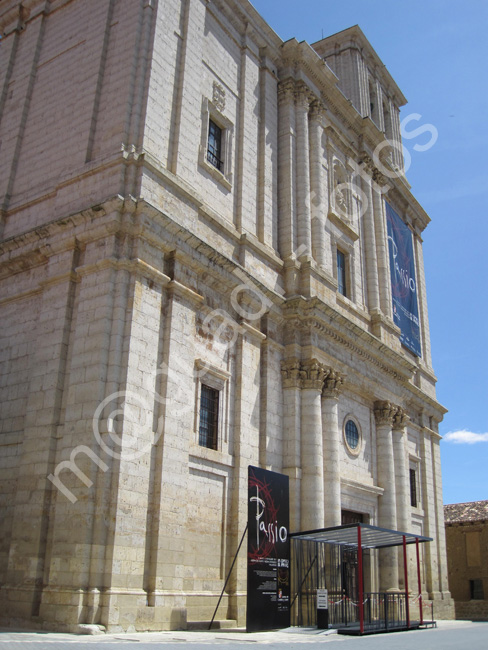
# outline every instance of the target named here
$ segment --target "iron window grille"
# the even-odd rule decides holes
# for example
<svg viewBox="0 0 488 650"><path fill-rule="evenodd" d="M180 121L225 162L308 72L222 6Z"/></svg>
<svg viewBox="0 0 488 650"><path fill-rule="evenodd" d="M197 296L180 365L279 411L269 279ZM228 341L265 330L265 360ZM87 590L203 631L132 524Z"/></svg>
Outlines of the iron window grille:
<svg viewBox="0 0 488 650"><path fill-rule="evenodd" d="M338 249L337 252L337 272L338 290L342 295L347 297L346 272L346 256L343 252Z"/></svg>
<svg viewBox="0 0 488 650"><path fill-rule="evenodd" d="M218 443L218 423L219 401L219 391L206 385L202 384L201 388L200 411L199 434L199 445L207 448L216 450Z"/></svg>
<svg viewBox="0 0 488 650"><path fill-rule="evenodd" d="M483 579L474 579L469 581L470 585L470 600L484 600L484 596Z"/></svg>
<svg viewBox="0 0 488 650"><path fill-rule="evenodd" d="M417 507L417 494L416 475L416 471L415 469L411 469L409 470L410 476L410 502L412 507Z"/></svg>
<svg viewBox="0 0 488 650"><path fill-rule="evenodd" d="M207 148L207 161L222 173L224 170L224 163L222 159L222 130L216 123L209 119L208 145Z"/></svg>

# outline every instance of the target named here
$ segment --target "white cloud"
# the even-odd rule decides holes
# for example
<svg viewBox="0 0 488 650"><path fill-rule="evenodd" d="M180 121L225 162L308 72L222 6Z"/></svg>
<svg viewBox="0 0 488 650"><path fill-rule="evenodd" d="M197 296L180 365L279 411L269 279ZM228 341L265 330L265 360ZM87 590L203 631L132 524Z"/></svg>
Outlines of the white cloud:
<svg viewBox="0 0 488 650"><path fill-rule="evenodd" d="M443 438L445 441L450 442L457 444L475 444L481 442L488 442L488 433L475 433L465 430L460 430L458 431L450 432L446 434Z"/></svg>

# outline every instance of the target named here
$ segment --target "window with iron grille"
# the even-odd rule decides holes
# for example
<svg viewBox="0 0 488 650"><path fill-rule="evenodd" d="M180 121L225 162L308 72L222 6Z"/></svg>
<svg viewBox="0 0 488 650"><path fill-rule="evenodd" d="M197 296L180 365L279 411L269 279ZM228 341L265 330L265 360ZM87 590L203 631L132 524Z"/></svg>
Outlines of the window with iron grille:
<svg viewBox="0 0 488 650"><path fill-rule="evenodd" d="M416 475L416 471L415 469L411 469L409 470L410 474L410 498L411 506L413 507L417 507L418 500L417 499L417 492Z"/></svg>
<svg viewBox="0 0 488 650"><path fill-rule="evenodd" d="M206 385L202 384L201 389L199 429L199 445L208 448L216 450L218 446L218 423L219 401L219 391Z"/></svg>
<svg viewBox="0 0 488 650"><path fill-rule="evenodd" d="M215 122L210 119L209 122L207 157L208 162L221 172L224 172L224 164L222 158L222 143L223 139L222 134L222 130Z"/></svg>
<svg viewBox="0 0 488 650"><path fill-rule="evenodd" d="M484 600L484 594L483 579L475 579L469 581L470 585L470 598L478 600Z"/></svg>
<svg viewBox="0 0 488 650"><path fill-rule="evenodd" d="M337 248L337 272L338 290L342 295L347 297L346 272L346 255L341 251Z"/></svg>

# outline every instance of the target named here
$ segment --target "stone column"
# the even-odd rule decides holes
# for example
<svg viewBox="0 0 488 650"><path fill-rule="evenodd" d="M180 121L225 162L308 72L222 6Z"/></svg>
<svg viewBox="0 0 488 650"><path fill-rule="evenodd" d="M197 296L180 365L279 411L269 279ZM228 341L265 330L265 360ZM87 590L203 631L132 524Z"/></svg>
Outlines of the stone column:
<svg viewBox="0 0 488 650"><path fill-rule="evenodd" d="M321 416L321 393L326 372L322 365L315 359L311 359L302 363L301 368L301 445L302 476L301 495L301 529L306 530L322 528L324 524L324 514L323 503L324 499L322 427Z"/></svg>
<svg viewBox="0 0 488 650"><path fill-rule="evenodd" d="M311 217L312 254L317 263L324 268L326 264L325 235L325 221L328 211L328 199L327 195L323 190L323 180L322 167L323 154L321 141L323 132L322 117L323 119L323 110L319 102L314 101L311 107L309 129L310 133L310 159Z"/></svg>
<svg viewBox="0 0 488 650"><path fill-rule="evenodd" d="M341 525L341 497L340 474L340 432L338 420L338 405L339 395L344 379L337 373L331 370L327 375L324 382L322 405L322 425L324 453L324 527L329 527Z"/></svg>
<svg viewBox="0 0 488 650"><path fill-rule="evenodd" d="M402 408L398 408L393 421L393 444L394 464L397 510L397 524L399 531L408 532L411 527L410 506L409 480L406 453L406 442L407 438L406 425L409 419L406 413Z"/></svg>
<svg viewBox="0 0 488 650"><path fill-rule="evenodd" d="M410 501L408 467L406 453L406 443L407 437L406 426L408 417L402 408L398 408L393 421L393 446L396 498L397 528L403 532L408 532L411 530ZM399 573L399 580L400 588L404 589L403 553L398 553Z"/></svg>
<svg viewBox="0 0 488 650"><path fill-rule="evenodd" d="M283 361L281 365L283 396L283 471L289 478L290 502L290 530L300 530L300 495L301 473L300 422L301 403L300 398L300 361L296 358L292 358Z"/></svg>
<svg viewBox="0 0 488 650"><path fill-rule="evenodd" d="M379 497L378 510L378 525L384 528L397 530L396 497L395 470L393 448L392 427L398 408L387 401L376 401L375 405L377 460L377 483L384 491L383 495ZM396 549L382 549L380 556L380 591L386 591L390 589L398 589L398 570Z"/></svg>
<svg viewBox="0 0 488 650"><path fill-rule="evenodd" d="M312 251L311 244L311 220L310 197L310 167L309 144L308 115L310 103L309 94L306 87L302 85L297 90L295 99L296 103L296 186L297 208L297 243L299 256L310 256Z"/></svg>

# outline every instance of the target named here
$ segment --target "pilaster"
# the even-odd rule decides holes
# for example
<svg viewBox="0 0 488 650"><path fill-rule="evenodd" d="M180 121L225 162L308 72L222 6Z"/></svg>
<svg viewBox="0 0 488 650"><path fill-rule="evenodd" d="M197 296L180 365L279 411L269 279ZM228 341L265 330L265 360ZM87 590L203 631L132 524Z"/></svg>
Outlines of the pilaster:
<svg viewBox="0 0 488 650"><path fill-rule="evenodd" d="M366 273L367 299L368 308L371 313L377 313L380 307L378 273L377 260L376 241L374 225L372 180L370 176L362 175L361 180L365 203L363 206L364 242Z"/></svg>
<svg viewBox="0 0 488 650"><path fill-rule="evenodd" d="M384 209L384 202L379 187L384 185L386 180L375 167L373 171L372 197L373 199L373 213L375 236L377 266L378 270L379 294L379 305L382 312L387 318L392 319L392 310L391 287L387 238L386 227L386 221Z"/></svg>
<svg viewBox="0 0 488 650"><path fill-rule="evenodd" d="M308 113L311 101L310 93L304 85L299 85L296 89L295 99L296 103L296 184L297 208L297 241L299 256L310 256L312 252L311 229L310 179L310 165L309 134Z"/></svg>
<svg viewBox="0 0 488 650"><path fill-rule="evenodd" d="M74 271L79 259L79 251L75 249L57 253L49 258L46 277L43 288L34 356L30 370L29 395L26 406L23 437L17 477L18 484L11 535L9 560L6 577L9 593L8 602L2 604L3 616L26 619L39 614L43 586L49 574L49 529L57 497L67 500L58 493L47 476L55 471L56 456L59 439L58 430L62 416L62 404L67 368L67 351L72 320L75 296L78 279Z"/></svg>
<svg viewBox="0 0 488 650"><path fill-rule="evenodd" d="M291 79L280 83L278 87L278 109L279 131L278 135L279 149L278 177L279 225L278 235L280 253L284 260L288 258L294 253L296 238L296 186L295 181L296 147L296 118L294 96L294 83Z"/></svg>
<svg viewBox="0 0 488 650"><path fill-rule="evenodd" d="M421 475L422 479L422 504L425 514L423 534L433 538L433 541L425 544L423 549L425 560L426 582L426 586L429 598L433 598L439 595L440 588L439 581L438 548L436 518L437 497L436 492L434 467L432 453L432 448L431 431L425 427L422 431L420 440L422 465Z"/></svg>
<svg viewBox="0 0 488 650"><path fill-rule="evenodd" d="M422 359L428 368L432 368L432 361L430 336L425 277L422 242L421 238L418 234L414 234L413 239L415 259L416 262L417 284L419 305L418 306L420 314L422 349Z"/></svg>
<svg viewBox="0 0 488 650"><path fill-rule="evenodd" d="M323 191L323 176L322 171L323 167L322 163L323 157L322 143L323 127L323 116L324 112L321 105L318 101L314 101L311 106L309 127L310 141L310 176L311 198L311 221L312 253L313 257L320 266L325 268L326 264L325 233L325 218L328 213L328 193Z"/></svg>
<svg viewBox="0 0 488 650"><path fill-rule="evenodd" d="M229 521L229 546L228 567L236 552L240 539L246 527L248 517L247 504L248 482L248 465L259 465L259 417L256 417L255 411L259 406L260 385L254 378L259 377L262 343L266 336L258 330L243 323L241 332L236 345L235 423L234 430L233 453L235 463L232 475L232 503ZM240 556L228 583L228 592L230 599L230 617L242 625L245 619L245 590L247 571L247 561L245 555Z"/></svg>

